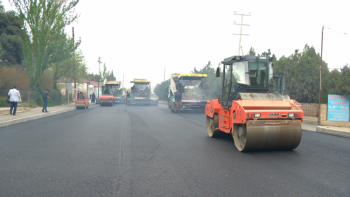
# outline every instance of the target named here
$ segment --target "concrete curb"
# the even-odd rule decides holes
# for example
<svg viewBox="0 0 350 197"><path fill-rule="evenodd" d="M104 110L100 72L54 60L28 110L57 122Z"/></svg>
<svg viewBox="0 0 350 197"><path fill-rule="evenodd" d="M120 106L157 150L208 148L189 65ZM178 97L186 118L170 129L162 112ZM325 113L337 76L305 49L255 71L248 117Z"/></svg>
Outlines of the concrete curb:
<svg viewBox="0 0 350 197"><path fill-rule="evenodd" d="M316 132L328 134L333 135L344 137L350 138L350 132L346 132L344 131L338 130L331 128L329 128L325 126L317 126L316 128Z"/></svg>
<svg viewBox="0 0 350 197"><path fill-rule="evenodd" d="M24 122L31 120L33 120L49 116L61 113L68 111L74 110L76 108L70 108L66 109L54 111L50 111L49 113L41 113L36 115L24 117L7 121L3 122L0 122L0 127L10 126L11 125Z"/></svg>

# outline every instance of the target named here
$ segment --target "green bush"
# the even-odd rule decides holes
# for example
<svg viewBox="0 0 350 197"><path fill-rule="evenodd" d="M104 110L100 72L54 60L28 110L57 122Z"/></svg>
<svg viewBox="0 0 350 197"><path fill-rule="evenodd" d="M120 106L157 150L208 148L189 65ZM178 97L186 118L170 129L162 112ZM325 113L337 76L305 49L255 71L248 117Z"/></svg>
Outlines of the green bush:
<svg viewBox="0 0 350 197"><path fill-rule="evenodd" d="M28 103L19 103L18 107L26 107L33 108L37 107L37 105L35 101L34 100L30 100L30 102Z"/></svg>
<svg viewBox="0 0 350 197"><path fill-rule="evenodd" d="M47 95L49 95L48 106L50 106L61 105L62 103L62 94L59 90L55 89L51 89L53 90L50 90L49 94Z"/></svg>
<svg viewBox="0 0 350 197"><path fill-rule="evenodd" d="M7 97L0 97L0 107L9 107L12 105L6 102Z"/></svg>
<svg viewBox="0 0 350 197"><path fill-rule="evenodd" d="M36 99L36 102L38 106L43 106L43 93L41 91L37 90L35 92L36 97L35 95Z"/></svg>

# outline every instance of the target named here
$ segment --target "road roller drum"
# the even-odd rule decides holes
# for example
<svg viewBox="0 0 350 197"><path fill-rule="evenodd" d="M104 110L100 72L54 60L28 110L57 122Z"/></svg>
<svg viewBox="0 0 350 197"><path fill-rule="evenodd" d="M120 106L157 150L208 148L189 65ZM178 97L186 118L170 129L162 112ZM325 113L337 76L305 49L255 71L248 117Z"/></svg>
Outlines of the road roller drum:
<svg viewBox="0 0 350 197"><path fill-rule="evenodd" d="M239 125L237 131L233 135L234 142L236 147L239 151L276 150L289 150L297 148L301 140L302 133L301 124L300 120L295 121L289 120L287 121L247 121L246 125Z"/></svg>

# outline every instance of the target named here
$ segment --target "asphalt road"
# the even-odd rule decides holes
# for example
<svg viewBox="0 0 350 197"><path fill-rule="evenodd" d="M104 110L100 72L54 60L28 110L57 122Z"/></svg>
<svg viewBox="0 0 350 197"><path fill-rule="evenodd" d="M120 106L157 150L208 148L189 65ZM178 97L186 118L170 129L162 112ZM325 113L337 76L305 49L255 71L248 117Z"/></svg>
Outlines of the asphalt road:
<svg viewBox="0 0 350 197"><path fill-rule="evenodd" d="M173 114L164 104L157 106L128 106L126 113L124 105L109 107L90 106L89 110L76 110L6 127L0 128L0 196L350 196L350 139L303 130L301 145L295 151L284 151L241 153L237 151L230 135L224 135L216 139L207 138L204 114Z"/></svg>

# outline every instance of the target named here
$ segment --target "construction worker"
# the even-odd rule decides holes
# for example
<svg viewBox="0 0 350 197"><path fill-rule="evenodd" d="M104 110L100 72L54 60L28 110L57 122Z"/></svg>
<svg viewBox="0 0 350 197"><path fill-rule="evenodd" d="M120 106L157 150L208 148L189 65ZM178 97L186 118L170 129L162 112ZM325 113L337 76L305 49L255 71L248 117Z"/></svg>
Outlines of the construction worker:
<svg viewBox="0 0 350 197"><path fill-rule="evenodd" d="M177 92L175 92L175 96L176 106L177 111L178 110L182 108L182 101L181 103L182 96L180 90L177 90Z"/></svg>
<svg viewBox="0 0 350 197"><path fill-rule="evenodd" d="M128 104L128 100L130 100L130 94L127 90L126 95L126 99L125 103Z"/></svg>
<svg viewBox="0 0 350 197"><path fill-rule="evenodd" d="M94 103L95 101L95 99L96 97L94 93L92 95L92 101L90 101Z"/></svg>

